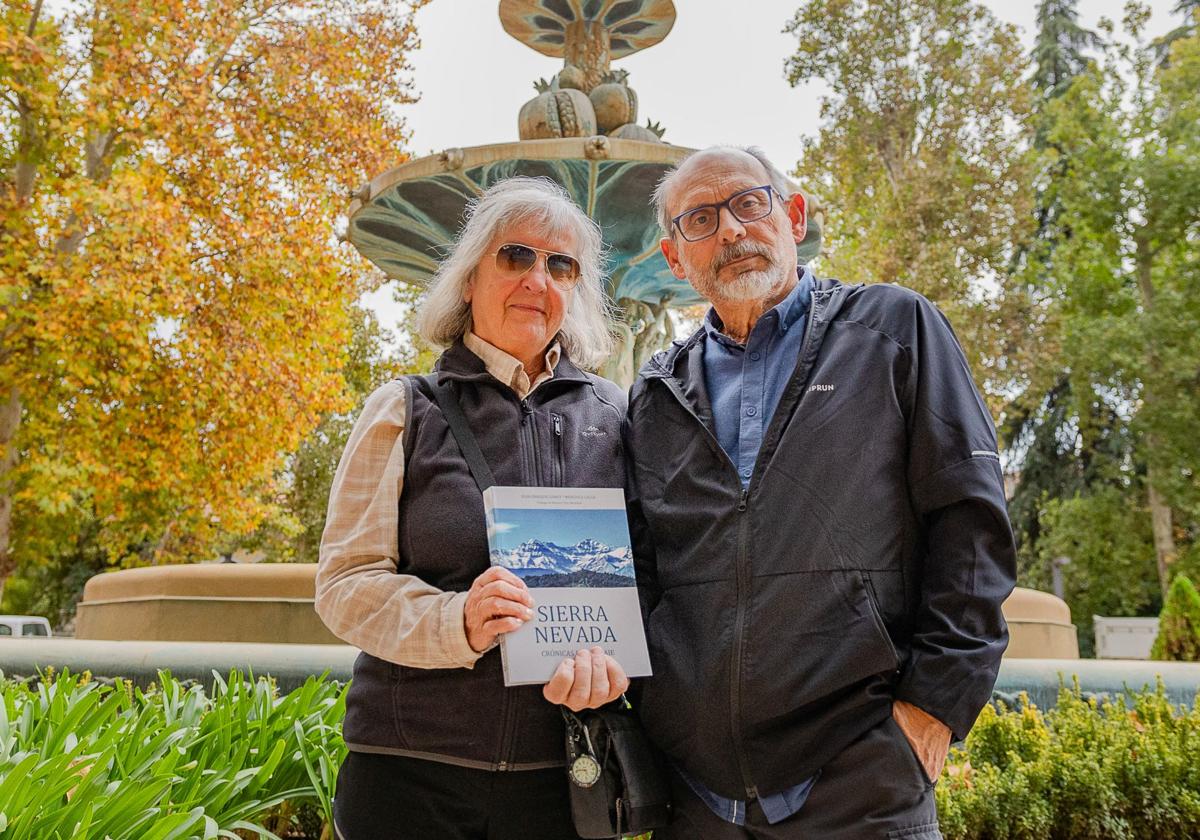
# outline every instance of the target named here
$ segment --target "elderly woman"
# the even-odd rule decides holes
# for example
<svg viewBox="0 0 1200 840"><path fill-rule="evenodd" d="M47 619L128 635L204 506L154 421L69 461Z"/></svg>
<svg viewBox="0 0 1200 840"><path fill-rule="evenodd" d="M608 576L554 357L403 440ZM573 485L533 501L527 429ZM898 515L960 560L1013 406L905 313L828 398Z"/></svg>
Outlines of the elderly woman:
<svg viewBox="0 0 1200 840"><path fill-rule="evenodd" d="M332 487L317 576L316 610L336 635L361 649L348 698L343 733L350 752L339 773L335 801L335 827L342 840L400 839L553 840L576 837L569 814L562 717L555 702L577 710L612 701L629 685L621 667L596 647L563 661L547 686L504 687L497 639L532 617L533 598L518 576L490 565L482 497L429 384L424 378L408 378L383 385L369 397L345 448ZM596 367L609 352L611 340L601 277L601 232L560 187L545 179L514 178L494 185L470 207L460 237L435 277L417 318L425 339L445 349L435 366L438 384L450 383L498 484L621 487L625 478L619 432L626 401L619 387L580 368Z"/></svg>

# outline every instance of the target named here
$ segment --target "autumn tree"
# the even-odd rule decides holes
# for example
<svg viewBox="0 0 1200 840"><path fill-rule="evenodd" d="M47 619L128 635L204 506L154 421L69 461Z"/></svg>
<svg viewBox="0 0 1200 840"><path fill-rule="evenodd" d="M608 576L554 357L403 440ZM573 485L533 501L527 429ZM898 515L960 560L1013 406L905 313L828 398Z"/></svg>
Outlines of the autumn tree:
<svg viewBox="0 0 1200 840"><path fill-rule="evenodd" d="M329 493L337 466L358 414L369 394L386 381L404 374L430 372L437 354L422 342L411 340L415 333L412 323L420 288L399 283L393 295L406 314L398 336L382 328L372 311L355 307L353 313L353 333L343 371L349 397L347 410L330 411L287 458L278 475L276 484L279 494L276 516L269 520L249 539L237 538L230 545L264 552L269 559L316 563L326 516Z"/></svg>
<svg viewBox="0 0 1200 840"><path fill-rule="evenodd" d="M1015 248L1030 228L1029 85L1023 77L1027 63L1013 27L998 22L983 6L970 0L812 0L801 7L786 29L797 38L797 49L786 64L791 85L819 79L828 84L818 136L806 142L795 175L823 197L826 208L824 272L848 282L897 282L923 293L942 308L955 325L995 406L1024 363L1029 328L1035 325L1023 299L1005 295L1002 282Z"/></svg>
<svg viewBox="0 0 1200 840"><path fill-rule="evenodd" d="M416 45L412 2L341 0L79 0L65 4L4 0L0 33L0 550L0 586L18 563L35 562L91 519L110 560L144 562L205 556L218 533L249 532L265 514L280 461L327 414L349 404L342 369L352 334L348 306L369 281L355 255L335 241L331 223L344 206L347 189L400 158L405 135L397 105L410 100L406 56Z"/></svg>

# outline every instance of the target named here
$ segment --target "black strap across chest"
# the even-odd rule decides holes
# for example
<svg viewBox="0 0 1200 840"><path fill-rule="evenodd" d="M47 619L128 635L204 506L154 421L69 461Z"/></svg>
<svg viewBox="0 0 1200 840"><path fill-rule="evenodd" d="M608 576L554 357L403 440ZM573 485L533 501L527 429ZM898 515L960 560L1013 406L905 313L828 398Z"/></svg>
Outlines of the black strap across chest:
<svg viewBox="0 0 1200 840"><path fill-rule="evenodd" d="M471 473L481 493L496 484L493 474L483 455L476 438L468 423L460 403L456 384L452 382L440 384L435 373L422 377L432 390L438 405L467 463Z"/></svg>

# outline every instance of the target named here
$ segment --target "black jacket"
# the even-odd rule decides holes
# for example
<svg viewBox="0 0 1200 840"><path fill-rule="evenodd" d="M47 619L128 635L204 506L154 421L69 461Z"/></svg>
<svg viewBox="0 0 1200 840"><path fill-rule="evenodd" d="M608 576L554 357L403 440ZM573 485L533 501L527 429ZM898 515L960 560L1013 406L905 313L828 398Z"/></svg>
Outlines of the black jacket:
<svg viewBox="0 0 1200 840"><path fill-rule="evenodd" d="M890 714L892 699L904 699L926 710L963 738L990 694L1008 637L1000 606L1014 584L1015 558L993 425L951 328L932 303L896 286L845 286L827 279L816 284L798 364L769 425L747 490L716 439L703 372L703 329L652 358L632 388L626 430L630 510L654 676L645 681L639 705L647 731L674 761L716 793L731 798L771 794L806 780L850 743Z"/></svg>

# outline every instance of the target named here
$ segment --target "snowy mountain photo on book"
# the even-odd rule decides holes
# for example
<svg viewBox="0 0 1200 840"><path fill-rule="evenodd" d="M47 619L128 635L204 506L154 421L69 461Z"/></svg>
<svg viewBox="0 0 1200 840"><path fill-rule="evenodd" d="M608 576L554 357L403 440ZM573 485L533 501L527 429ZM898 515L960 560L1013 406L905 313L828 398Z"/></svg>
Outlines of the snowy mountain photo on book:
<svg viewBox="0 0 1200 840"><path fill-rule="evenodd" d="M650 669L637 593L633 558L623 491L617 488L508 487L492 486L483 493L491 564L508 568L525 582L534 600L533 618L518 629L500 636L506 686L547 682L560 660L573 657L579 648L599 646L620 661L628 676L649 676Z"/></svg>
<svg viewBox="0 0 1200 840"><path fill-rule="evenodd" d="M635 586L631 548L627 544L615 547L592 537L586 537L571 546L535 538L527 539L511 549L499 548L491 551L491 562L510 569L530 587L562 586L591 587ZM504 510L496 513L501 519L495 541L503 546L507 541L504 537L519 533L545 533L548 518L562 520L562 512ZM567 519L583 519L572 523L554 522L558 528L575 526L610 531L626 528L624 511L569 512ZM602 520L613 517L617 520L610 524Z"/></svg>

